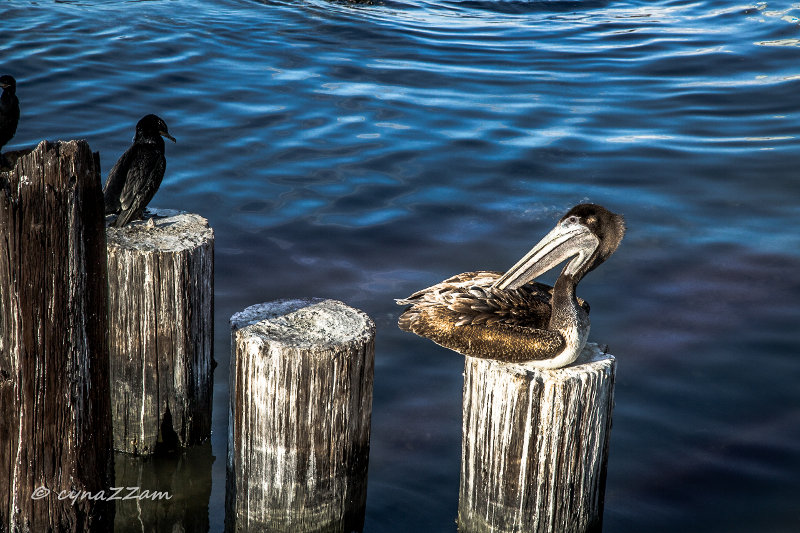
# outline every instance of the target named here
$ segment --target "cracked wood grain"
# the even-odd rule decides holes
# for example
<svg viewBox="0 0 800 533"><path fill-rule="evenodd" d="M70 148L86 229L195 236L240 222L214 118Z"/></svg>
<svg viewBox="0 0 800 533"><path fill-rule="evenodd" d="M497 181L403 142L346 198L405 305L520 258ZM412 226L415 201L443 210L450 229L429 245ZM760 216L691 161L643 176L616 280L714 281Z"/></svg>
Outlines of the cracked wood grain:
<svg viewBox="0 0 800 533"><path fill-rule="evenodd" d="M107 296L105 238L98 158L84 141L42 142L32 151L15 153L13 170L0 173L0 389L0 531L109 531L113 526L114 504L91 499L69 500L56 497L63 491L87 491L93 494L112 486L114 477L111 437L106 304ZM51 494L41 499L33 499L34 491L44 486Z"/></svg>
<svg viewBox="0 0 800 533"><path fill-rule="evenodd" d="M466 356L464 380L462 459L458 516L459 530L465 532L587 533L601 531L609 436L611 425L616 359L589 343L575 364L556 370L539 369Z"/></svg>
<svg viewBox="0 0 800 533"><path fill-rule="evenodd" d="M375 324L363 313L333 299L286 300L253 306L232 317L232 347L226 526L228 531L350 532L363 529L366 494L373 383Z"/></svg>
<svg viewBox="0 0 800 533"><path fill-rule="evenodd" d="M149 455L163 448L184 447L202 442L210 438L213 383L213 257L214 235L206 220L198 215L168 210L150 210L153 222L137 221L120 228L108 227L109 333L114 449L132 454Z"/></svg>

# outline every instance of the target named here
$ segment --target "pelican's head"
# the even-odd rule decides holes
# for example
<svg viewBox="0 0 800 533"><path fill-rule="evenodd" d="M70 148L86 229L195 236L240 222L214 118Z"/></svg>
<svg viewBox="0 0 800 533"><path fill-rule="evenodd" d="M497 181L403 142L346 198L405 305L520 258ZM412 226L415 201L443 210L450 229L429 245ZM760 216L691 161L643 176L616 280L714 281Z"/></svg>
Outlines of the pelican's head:
<svg viewBox="0 0 800 533"><path fill-rule="evenodd" d="M597 204L581 204L574 207L560 219L556 226L517 263L495 282L494 286L500 289L516 289L527 283L566 260L572 258L561 273L573 277L576 283L587 273L601 264L617 249L625 233L624 218Z"/></svg>

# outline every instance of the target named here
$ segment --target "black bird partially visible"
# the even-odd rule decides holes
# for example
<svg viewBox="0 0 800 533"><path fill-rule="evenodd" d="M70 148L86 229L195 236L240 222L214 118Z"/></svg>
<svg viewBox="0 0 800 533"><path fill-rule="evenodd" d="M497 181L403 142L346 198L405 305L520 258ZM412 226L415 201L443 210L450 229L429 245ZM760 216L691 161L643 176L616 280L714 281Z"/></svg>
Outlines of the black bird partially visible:
<svg viewBox="0 0 800 533"><path fill-rule="evenodd" d="M2 149L13 137L16 131L20 115L19 101L16 95L16 79L9 75L0 76L0 86L3 90L0 100L0 166L5 166L9 163L2 154Z"/></svg>
<svg viewBox="0 0 800 533"><path fill-rule="evenodd" d="M159 117L152 113L143 117L137 124L133 145L121 156L110 172L103 191L106 214L118 214L117 219L111 224L116 227L122 227L132 220L141 218L142 213L159 188L166 168L165 145L162 136L176 142L175 138L170 135L166 123Z"/></svg>

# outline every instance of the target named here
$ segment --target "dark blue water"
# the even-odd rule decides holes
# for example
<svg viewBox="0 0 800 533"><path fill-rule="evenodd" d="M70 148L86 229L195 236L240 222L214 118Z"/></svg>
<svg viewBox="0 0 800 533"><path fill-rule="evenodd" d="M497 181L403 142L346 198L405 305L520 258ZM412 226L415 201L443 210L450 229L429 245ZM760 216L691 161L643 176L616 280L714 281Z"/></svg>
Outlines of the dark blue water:
<svg viewBox="0 0 800 533"><path fill-rule="evenodd" d="M462 358L397 329L394 299L463 270L508 268L572 205L589 199L626 215L629 232L618 253L584 280L578 293L592 303L592 341L609 344L619 362L605 513L606 532L800 532L800 355L795 333L800 312L800 169L800 6L788 2L660 1L388 1L362 5L321 1L176 0L140 2L3 2L0 6L0 69L17 77L23 117L10 149L33 145L41 139L87 138L106 172L127 146L138 118L152 111L164 117L179 143L168 146L167 176L152 205L202 213L216 230L216 372L211 501L197 500L197 513L208 512L212 532L223 526L230 315L256 302L299 296L335 297L367 311L378 325L367 523L368 532L455 531L460 455Z"/></svg>

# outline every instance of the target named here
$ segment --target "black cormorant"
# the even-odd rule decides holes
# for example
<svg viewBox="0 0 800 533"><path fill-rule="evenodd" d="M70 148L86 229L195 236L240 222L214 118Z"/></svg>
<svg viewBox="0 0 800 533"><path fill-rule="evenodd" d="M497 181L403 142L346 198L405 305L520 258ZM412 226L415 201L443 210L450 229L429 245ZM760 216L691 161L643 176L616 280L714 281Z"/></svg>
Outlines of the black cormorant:
<svg viewBox="0 0 800 533"><path fill-rule="evenodd" d="M572 208L544 238L524 257L504 274L484 271L460 274L398 301L399 305L412 305L399 317L399 327L466 355L519 363L545 368L559 368L574 362L585 345L589 331L588 304L576 297L575 290L578 283L587 273L602 263L616 250L625 233L624 218L596 204L582 204ZM569 259L553 287L532 281L538 276Z"/></svg>
<svg viewBox="0 0 800 533"><path fill-rule="evenodd" d="M112 225L116 227L122 227L132 220L141 218L143 211L158 189L163 178L166 166L165 145L162 136L175 142L175 138L170 135L166 124L162 119L152 113L143 117L137 124L133 145L121 156L109 173L104 190L105 214L119 214Z"/></svg>
<svg viewBox="0 0 800 533"><path fill-rule="evenodd" d="M16 95L16 79L9 75L0 76L0 86L3 90L0 99L0 166L5 166L10 164L2 154L2 149L13 137L16 131L20 115L19 101Z"/></svg>

